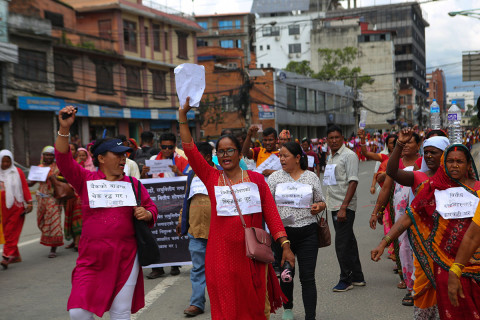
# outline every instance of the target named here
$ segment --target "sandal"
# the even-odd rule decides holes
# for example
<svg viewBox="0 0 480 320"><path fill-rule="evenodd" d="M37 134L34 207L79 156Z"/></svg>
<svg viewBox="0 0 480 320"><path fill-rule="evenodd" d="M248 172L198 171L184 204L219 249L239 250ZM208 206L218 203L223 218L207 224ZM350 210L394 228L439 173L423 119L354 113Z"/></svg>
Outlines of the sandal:
<svg viewBox="0 0 480 320"><path fill-rule="evenodd" d="M75 246L75 242L73 242L64 248L68 249L73 249Z"/></svg>
<svg viewBox="0 0 480 320"><path fill-rule="evenodd" d="M1 264L1 265L4 270L8 269L8 262L9 264L8 260L4 259L5 260L2 260L0 264Z"/></svg>
<svg viewBox="0 0 480 320"><path fill-rule="evenodd" d="M56 258L57 256L56 252L50 252L48 256L48 258Z"/></svg>
<svg viewBox="0 0 480 320"><path fill-rule="evenodd" d="M402 305L407 306L413 306L414 304L414 300L411 294L411 292L408 292L402 300Z"/></svg>
<svg viewBox="0 0 480 320"><path fill-rule="evenodd" d="M400 289L406 289L407 287L404 281L403 280L401 281L397 284L397 288Z"/></svg>

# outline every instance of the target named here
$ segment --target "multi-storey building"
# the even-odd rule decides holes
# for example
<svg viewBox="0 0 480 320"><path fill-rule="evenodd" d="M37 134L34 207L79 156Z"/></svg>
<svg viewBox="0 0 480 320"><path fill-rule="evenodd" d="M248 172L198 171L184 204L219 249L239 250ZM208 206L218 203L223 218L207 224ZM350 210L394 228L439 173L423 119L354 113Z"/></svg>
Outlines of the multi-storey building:
<svg viewBox="0 0 480 320"><path fill-rule="evenodd" d="M43 136L26 137L29 141L23 145L41 146L52 143L56 130L55 111L68 104L74 104L79 108L77 125L72 130L72 135L79 138L82 144L101 137L106 130L108 136L123 134L138 139L141 130L177 132L176 112L178 108L173 70L180 63L196 63L196 32L202 30L194 20L178 15L171 14L143 5L141 1L125 0L68 1L62 2L50 0L27 0L19 2L10 2L10 8L16 14L12 33L17 42L23 41L19 51L20 61L14 75L17 79L28 80L28 84L18 91L11 91L10 96L18 106L16 121L21 122L33 115L32 110L45 120L41 122ZM18 160L28 163L33 158L23 155ZM192 122L192 126L197 127L194 133L199 133L199 125ZM34 157L38 157L33 147ZM31 120L39 119L34 115ZM32 22L26 24L25 19Z"/></svg>
<svg viewBox="0 0 480 320"><path fill-rule="evenodd" d="M439 105L441 114L445 114L446 110L446 93L447 95L446 88L446 81L444 72L440 69L437 69L431 73L427 74L426 78L427 84L428 102L429 106L435 98Z"/></svg>

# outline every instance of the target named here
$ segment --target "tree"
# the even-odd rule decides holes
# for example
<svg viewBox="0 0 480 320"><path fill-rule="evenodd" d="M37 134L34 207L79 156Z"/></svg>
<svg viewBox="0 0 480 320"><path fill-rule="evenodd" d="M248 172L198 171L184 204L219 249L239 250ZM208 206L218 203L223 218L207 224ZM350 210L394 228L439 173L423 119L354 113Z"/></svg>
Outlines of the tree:
<svg viewBox="0 0 480 320"><path fill-rule="evenodd" d="M294 61L290 61L284 70L311 77L314 73L312 69L310 67L310 62L306 60L304 60L300 62Z"/></svg>

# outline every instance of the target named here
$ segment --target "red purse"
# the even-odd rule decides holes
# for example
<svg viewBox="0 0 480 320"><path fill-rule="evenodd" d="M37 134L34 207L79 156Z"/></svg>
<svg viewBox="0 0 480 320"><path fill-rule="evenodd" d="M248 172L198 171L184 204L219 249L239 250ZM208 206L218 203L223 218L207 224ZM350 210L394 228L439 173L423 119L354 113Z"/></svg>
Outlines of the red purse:
<svg viewBox="0 0 480 320"><path fill-rule="evenodd" d="M247 228L242 214L230 181L226 176L224 172L224 179L229 187L231 192L245 232L246 256L252 260L257 261L268 264L274 262L274 258L273 253L271 247L271 235L264 230L260 228L250 227Z"/></svg>

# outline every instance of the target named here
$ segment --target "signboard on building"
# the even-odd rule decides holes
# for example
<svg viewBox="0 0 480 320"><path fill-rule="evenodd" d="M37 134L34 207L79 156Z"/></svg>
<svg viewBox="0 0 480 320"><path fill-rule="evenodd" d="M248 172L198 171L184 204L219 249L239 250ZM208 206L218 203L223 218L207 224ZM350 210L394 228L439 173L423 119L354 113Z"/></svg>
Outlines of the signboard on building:
<svg viewBox="0 0 480 320"><path fill-rule="evenodd" d="M259 120L270 120L275 119L275 111L274 106L264 105L258 105L259 115Z"/></svg>
<svg viewBox="0 0 480 320"><path fill-rule="evenodd" d="M480 81L480 51L468 51L466 52L462 52L462 81Z"/></svg>

